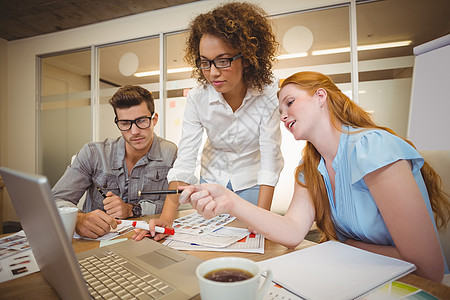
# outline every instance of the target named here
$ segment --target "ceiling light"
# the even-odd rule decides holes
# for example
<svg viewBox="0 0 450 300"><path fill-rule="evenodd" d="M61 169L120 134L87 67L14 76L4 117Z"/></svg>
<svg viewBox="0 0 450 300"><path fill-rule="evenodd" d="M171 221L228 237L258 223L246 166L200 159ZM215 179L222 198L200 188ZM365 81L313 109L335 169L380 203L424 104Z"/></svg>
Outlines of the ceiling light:
<svg viewBox="0 0 450 300"><path fill-rule="evenodd" d="M407 46L411 44L412 42L411 40L407 40L405 41L393 42L387 43L375 44L371 45L359 46L357 48L358 51L371 50L381 49L398 47Z"/></svg>
<svg viewBox="0 0 450 300"><path fill-rule="evenodd" d="M151 71L143 72L139 72L134 74L134 77L143 77L159 75L160 73L160 71L158 70L156 71Z"/></svg>
<svg viewBox="0 0 450 300"><path fill-rule="evenodd" d="M397 47L407 46L411 44L412 42L411 40L408 40L404 41L395 42L365 45L357 46L357 50L360 51L370 50L381 49ZM335 54L339 53L350 52L350 47L342 47L344 48L339 48L323 50L312 51L312 55L316 55Z"/></svg>
<svg viewBox="0 0 450 300"><path fill-rule="evenodd" d="M323 50L319 50L313 51L310 53L314 56L320 55L333 54L341 53L350 52L350 47L347 47L343 48L338 48Z"/></svg>
<svg viewBox="0 0 450 300"><path fill-rule="evenodd" d="M168 69L167 72L168 73L170 74L175 73L190 72L194 69L190 67L186 67L184 68Z"/></svg>
<svg viewBox="0 0 450 300"><path fill-rule="evenodd" d="M155 76L160 74L160 71L158 70L154 71L140 72L134 74L135 77L140 77ZM192 71L192 68L190 67L185 67L187 68L182 68L168 69L167 72L169 74L177 73L188 72Z"/></svg>
<svg viewBox="0 0 450 300"><path fill-rule="evenodd" d="M298 52L300 53L295 53L283 54L276 57L279 60L287 59L298 58L309 56L307 52Z"/></svg>

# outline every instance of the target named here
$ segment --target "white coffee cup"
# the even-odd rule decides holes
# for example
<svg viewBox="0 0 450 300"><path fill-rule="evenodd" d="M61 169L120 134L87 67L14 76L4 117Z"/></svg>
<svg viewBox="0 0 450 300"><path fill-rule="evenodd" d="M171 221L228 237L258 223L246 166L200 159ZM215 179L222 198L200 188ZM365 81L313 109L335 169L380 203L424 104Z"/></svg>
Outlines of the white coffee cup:
<svg viewBox="0 0 450 300"><path fill-rule="evenodd" d="M59 207L58 210L60 216L67 236L68 236L70 242L72 242L73 235L75 228L77 217L78 212L78 208L74 207Z"/></svg>
<svg viewBox="0 0 450 300"><path fill-rule="evenodd" d="M199 281L201 300L208 300L261 300L267 291L271 283L273 275L270 269L260 267L257 263L249 259L237 257L222 257L208 260L202 263L197 267L196 272ZM244 270L252 274L251 278L240 281L230 282L222 282L206 279L204 276L212 271L222 269L229 269L227 268ZM260 285L263 273L266 273L266 277L263 284Z"/></svg>

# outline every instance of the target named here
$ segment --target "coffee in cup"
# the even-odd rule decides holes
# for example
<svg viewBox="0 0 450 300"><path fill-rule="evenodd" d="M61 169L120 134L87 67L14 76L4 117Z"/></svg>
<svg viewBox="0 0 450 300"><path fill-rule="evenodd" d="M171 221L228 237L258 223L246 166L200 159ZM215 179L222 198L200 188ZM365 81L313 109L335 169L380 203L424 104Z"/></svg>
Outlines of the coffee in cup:
<svg viewBox="0 0 450 300"><path fill-rule="evenodd" d="M261 300L272 282L272 270L261 267L253 261L248 259L237 257L222 257L209 260L202 263L197 267L196 272L199 282L201 299L204 300ZM264 283L260 286L260 281L264 279ZM261 275L266 272L266 279Z"/></svg>
<svg viewBox="0 0 450 300"><path fill-rule="evenodd" d="M253 277L253 274L245 270L237 268L222 268L224 269L219 269L208 272L204 277L204 278L215 281L222 282L233 282L245 280L250 278Z"/></svg>

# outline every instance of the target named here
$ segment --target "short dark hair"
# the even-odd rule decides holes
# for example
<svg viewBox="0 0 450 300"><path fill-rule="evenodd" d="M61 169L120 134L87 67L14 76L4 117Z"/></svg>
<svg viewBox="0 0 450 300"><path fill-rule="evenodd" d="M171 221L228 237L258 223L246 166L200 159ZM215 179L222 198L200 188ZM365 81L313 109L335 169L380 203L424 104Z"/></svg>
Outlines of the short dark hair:
<svg viewBox="0 0 450 300"><path fill-rule="evenodd" d="M153 116L155 109L154 100L151 92L146 89L139 86L127 85L120 88L112 97L109 102L112 106L117 117L116 109L120 109L129 108L133 106L139 105L144 102L146 103L149 110Z"/></svg>

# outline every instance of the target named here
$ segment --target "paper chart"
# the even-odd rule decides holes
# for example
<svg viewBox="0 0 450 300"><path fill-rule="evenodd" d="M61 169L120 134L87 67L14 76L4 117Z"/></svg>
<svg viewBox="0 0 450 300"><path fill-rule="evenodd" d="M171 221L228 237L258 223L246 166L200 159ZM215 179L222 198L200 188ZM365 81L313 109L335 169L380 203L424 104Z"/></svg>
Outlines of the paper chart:
<svg viewBox="0 0 450 300"><path fill-rule="evenodd" d="M186 216L174 220L173 227L175 229L175 233L182 233L194 235L197 235L206 233L211 232L235 220L235 217L225 214L220 215L208 220L203 218L201 215L195 212Z"/></svg>
<svg viewBox="0 0 450 300"><path fill-rule="evenodd" d="M26 237L25 233L22 229L21 231L0 239L0 282L6 281L33 273L39 271L37 264Z"/></svg>
<svg viewBox="0 0 450 300"><path fill-rule="evenodd" d="M195 236L191 234L185 233L181 233L176 230L174 235L166 237L166 240L172 240L180 242L195 244L208 247L226 247L242 239L248 235L248 230L241 230L240 228L228 227L221 227L211 231L208 230L202 233Z"/></svg>
<svg viewBox="0 0 450 300"><path fill-rule="evenodd" d="M32 251L29 249L13 255L7 257L0 260L0 282L3 282L17 278L33 273L38 272L39 268L36 261Z"/></svg>
<svg viewBox="0 0 450 300"><path fill-rule="evenodd" d="M246 235L245 237L235 242L228 246L224 247L209 247L191 243L189 242L182 242L174 240L166 240L163 244L175 249L179 250L196 251L206 251L229 252L238 252L257 253L264 254L264 237L259 234L255 234L249 233L247 229L238 228L234 228L235 230L239 230L245 233Z"/></svg>
<svg viewBox="0 0 450 300"><path fill-rule="evenodd" d="M12 255L14 255L20 252L31 249L30 246L27 241L26 236L23 230L21 230L21 231L0 239L0 259L3 259Z"/></svg>

